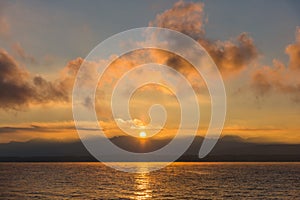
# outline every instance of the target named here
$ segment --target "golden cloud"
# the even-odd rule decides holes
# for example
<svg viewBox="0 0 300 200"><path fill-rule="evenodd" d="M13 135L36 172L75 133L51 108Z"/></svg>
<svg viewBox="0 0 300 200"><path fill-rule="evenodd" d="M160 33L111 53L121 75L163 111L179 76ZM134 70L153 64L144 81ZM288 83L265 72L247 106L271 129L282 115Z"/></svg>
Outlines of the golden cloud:
<svg viewBox="0 0 300 200"><path fill-rule="evenodd" d="M252 77L251 84L255 91L256 95L261 96L271 92L276 92L282 94L290 95L291 99L296 102L300 102L300 82L299 78L300 74L300 31L297 27L296 35L296 39L295 43L288 45L286 49L286 52L289 57L289 61L287 65L284 64L278 60L273 60L273 66L265 66L259 69L257 69L253 72Z"/></svg>

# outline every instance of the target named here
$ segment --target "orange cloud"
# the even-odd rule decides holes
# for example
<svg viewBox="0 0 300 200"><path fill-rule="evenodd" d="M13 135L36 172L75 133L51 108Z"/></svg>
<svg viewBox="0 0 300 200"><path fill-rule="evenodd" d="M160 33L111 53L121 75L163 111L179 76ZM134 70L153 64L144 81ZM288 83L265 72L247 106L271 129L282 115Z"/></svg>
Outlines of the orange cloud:
<svg viewBox="0 0 300 200"><path fill-rule="evenodd" d="M296 42L287 46L285 51L286 53L289 57L289 68L292 69L296 70L300 70L300 27L297 27L296 32Z"/></svg>
<svg viewBox="0 0 300 200"><path fill-rule="evenodd" d="M3 14L5 10L5 9L7 6L7 2L3 1L1 1L0 4L0 37L8 38L10 35L10 28L11 28L9 23L7 19Z"/></svg>
<svg viewBox="0 0 300 200"><path fill-rule="evenodd" d="M72 121L67 121L69 122L37 123L34 122L29 124L22 123L24 124L12 125L7 125L4 127L0 127L0 143L5 143L13 141L26 141L34 139L44 139L67 140L73 140L78 139L78 137L76 131L74 127L74 122Z"/></svg>
<svg viewBox="0 0 300 200"><path fill-rule="evenodd" d="M238 36L235 40L219 41L214 41L206 38L204 28L204 3L187 3L183 1L176 2L171 9L167 10L161 14L157 15L155 20L149 23L150 26L156 26L160 27L167 28L178 31L190 36L197 41L206 49L217 65L222 73L222 74L226 76L231 75L244 69L249 65L257 58L259 54L257 49L251 37L247 33L243 33ZM174 59L174 57L170 59Z"/></svg>
<svg viewBox="0 0 300 200"><path fill-rule="evenodd" d="M23 60L25 61L29 61L31 63L35 64L37 62L35 58L31 55L27 54L23 48L20 44L21 43L14 43L12 47L12 49L15 53L17 55Z"/></svg>
<svg viewBox="0 0 300 200"><path fill-rule="evenodd" d="M252 38L246 33L242 33L234 40L211 42L208 40L199 40L199 43L202 44L211 56L222 73L224 75L230 75L236 73L234 72L239 72L249 66L257 58L259 54L257 49L254 43Z"/></svg>
<svg viewBox="0 0 300 200"><path fill-rule="evenodd" d="M10 33L10 26L6 19L7 18L5 18L1 16L0 17L0 36L7 37Z"/></svg>
<svg viewBox="0 0 300 200"><path fill-rule="evenodd" d="M233 72L240 71L255 59L258 54L252 39L246 34L241 34L235 41L213 42L205 38L204 24L203 20L204 12L204 3L186 3L180 0L170 9L158 15L154 21L149 24L173 29L189 35L198 40L208 51L224 74L230 74ZM4 103L2 108L16 108L31 104L38 104L52 102L68 102L77 71L84 60L80 58L70 61L62 71L59 78L53 81L46 80L41 76L32 76L28 71L20 68L18 63L9 55L5 51L1 50L1 70L6 69L9 64L10 72L1 74L3 80L7 79L7 75L12 77L9 81L2 82L0 87L6 91L10 91L9 94L2 98ZM190 81L195 88L199 90L206 87L202 79L189 63L177 56L166 53L166 52L150 50L149 52L145 51L138 51L132 54L126 55L116 60L106 72L103 81L104 85L111 88L122 75L131 68L138 65L155 61L157 63L169 65L184 74ZM16 43L13 47L13 49L17 55L26 60L34 61L34 58L26 53L20 44ZM96 74L97 66L90 67L87 73ZM26 74L26 78L24 75L18 78L17 73ZM85 76L88 82L91 76ZM13 86L16 90L11 90ZM19 97L15 99L14 95ZM163 93L165 90L161 88ZM94 65L93 63L86 63Z"/></svg>
<svg viewBox="0 0 300 200"><path fill-rule="evenodd" d="M178 1L180 2L175 3L173 7L171 9L167 10L162 13L157 15L155 20L149 23L149 26L156 26L164 28L168 28L185 34L197 39L197 38L201 36L205 33L204 28L204 19L203 21L204 13L204 4L202 3L187 3L183 1Z"/></svg>
<svg viewBox="0 0 300 200"><path fill-rule="evenodd" d="M283 94L290 95L291 99L296 102L300 102L300 82L299 78L300 74L300 31L297 27L296 36L296 42L287 46L286 51L289 57L289 61L288 66L277 60L273 60L273 66L265 66L261 68L254 71L252 75L251 85L254 89L257 96L262 96L273 91L279 93Z"/></svg>

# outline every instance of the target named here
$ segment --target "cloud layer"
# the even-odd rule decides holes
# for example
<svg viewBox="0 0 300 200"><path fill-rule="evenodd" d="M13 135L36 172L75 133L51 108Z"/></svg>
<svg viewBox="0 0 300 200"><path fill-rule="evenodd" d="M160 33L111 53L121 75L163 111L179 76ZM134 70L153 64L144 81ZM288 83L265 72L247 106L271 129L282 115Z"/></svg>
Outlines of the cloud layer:
<svg viewBox="0 0 300 200"><path fill-rule="evenodd" d="M1 1L0 4L0 38L3 37L3 38L7 38L10 34L10 24L9 24L7 19L3 14L4 10L6 6L7 2Z"/></svg>
<svg viewBox="0 0 300 200"><path fill-rule="evenodd" d="M29 73L25 70L20 68L16 62L8 53L3 50L0 50L0 108L17 108L23 105L27 105L31 99L35 97L35 91L32 84L29 80Z"/></svg>
<svg viewBox="0 0 300 200"><path fill-rule="evenodd" d="M254 91L257 96L262 96L274 91L290 95L294 101L299 101L300 97L299 93L300 83L298 79L300 68L300 29L297 30L295 43L288 45L285 50L286 53L289 57L289 61L286 65L275 59L273 66L266 66L255 69L251 65L256 61L259 55L258 50L252 38L246 33L242 33L235 38L231 38L225 41L212 40L207 38L204 27L207 22L205 16L203 3L191 3L180 1L173 5L173 7L157 15L155 19L149 23L149 26L155 26L167 28L182 32L190 36L200 43L208 52L219 68L225 79L228 76L235 76L240 72L248 68L251 72L251 85ZM0 108L5 109L18 109L31 104L41 104L53 102L69 102L74 80L77 72L84 59L78 58L70 61L64 68L59 76L56 80L50 81L39 75L32 75L11 56L4 50L0 50ZM114 62L111 69L107 70L106 83L113 83L126 71L134 66L151 61L169 65L184 74L191 82L193 86L199 86L200 78L189 64L178 56L159 51L154 52L139 52L138 55L131 55L121 58ZM25 51L19 43L15 43L12 46L13 53L29 63L36 63L35 59ZM9 27L5 18L0 15L1 34L9 32Z"/></svg>
<svg viewBox="0 0 300 200"><path fill-rule="evenodd" d="M37 104L53 102L68 102L70 92L76 72L73 72L79 68L77 61L80 65L80 61L76 60L69 62L64 71L64 73L61 77L54 81L49 81L38 75L33 76L25 69L21 67L17 61L4 50L0 49L0 108L5 109L20 109L31 104ZM74 69L74 65L76 65L76 69Z"/></svg>
<svg viewBox="0 0 300 200"><path fill-rule="evenodd" d="M180 2L175 3L173 7L172 8L167 10L162 13L157 15L155 20L149 23L149 26L156 26L164 28L168 28L173 30L178 31L197 39L199 37L203 36L205 32L204 29L204 19L203 21L204 13L204 4L202 3L187 3L183 1L178 1Z"/></svg>
<svg viewBox="0 0 300 200"><path fill-rule="evenodd" d="M273 62L273 66L262 66L256 61L260 54L252 38L246 33L242 33L238 36L225 41L215 41L206 37L204 28L206 23L203 3L188 3L183 1L179 1L170 9L162 13L157 15L155 20L149 23L152 25L175 30L187 34L200 43L208 52L217 65L224 78L228 76L237 76L238 72L248 69L251 79L250 84L256 96L264 96L272 92L279 94L288 95L294 102L300 102L300 83L299 79L300 71L300 28L297 28L296 33L295 42L286 46L285 52L288 56L289 60L287 64L275 59ZM169 65L191 77L193 73L183 61L179 57L173 56L169 56L165 63ZM258 64L259 67L254 67L254 64Z"/></svg>
<svg viewBox="0 0 300 200"><path fill-rule="evenodd" d="M265 66L255 70L252 75L251 84L254 89L255 94L260 97L268 94L274 92L281 94L288 95L292 100L296 102L300 102L300 82L299 78L300 74L300 28L297 28L296 33L296 38L295 43L291 44L286 47L285 51L289 58L288 64L285 64L278 60L274 59L273 66Z"/></svg>
<svg viewBox="0 0 300 200"><path fill-rule="evenodd" d="M259 54L257 49L254 43L252 38L246 33L241 33L237 38L224 41L214 41L206 37L204 27L205 23L204 14L204 3L188 3L183 1L179 1L170 9L162 13L157 15L155 20L149 23L150 26L156 26L160 27L167 28L178 31L190 36L201 44L208 52L215 62L219 68L223 75L229 75L233 73L238 72L244 69L249 65L257 58Z"/></svg>

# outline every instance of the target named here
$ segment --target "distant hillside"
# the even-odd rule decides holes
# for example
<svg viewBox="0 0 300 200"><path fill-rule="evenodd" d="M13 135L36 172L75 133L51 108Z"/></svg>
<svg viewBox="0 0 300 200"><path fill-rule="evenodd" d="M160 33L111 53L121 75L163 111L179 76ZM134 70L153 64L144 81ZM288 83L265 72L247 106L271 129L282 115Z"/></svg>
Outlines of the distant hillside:
<svg viewBox="0 0 300 200"><path fill-rule="evenodd" d="M225 136L219 140L212 152L205 158L201 160L204 161L300 161L300 144L260 144L248 142L248 141L236 136ZM4 144L0 144L0 161L93 161L95 160L88 152L80 141L72 142L63 142L40 140L33 140L26 142L12 142ZM148 139L141 142L141 140L133 137L120 136L118 137L111 138L111 141L122 148L131 151L140 153L153 151L162 147L167 144L168 144L169 140L153 140ZM179 160L182 161L200 161L197 156L203 140L203 137L195 137L194 141L184 154Z"/></svg>

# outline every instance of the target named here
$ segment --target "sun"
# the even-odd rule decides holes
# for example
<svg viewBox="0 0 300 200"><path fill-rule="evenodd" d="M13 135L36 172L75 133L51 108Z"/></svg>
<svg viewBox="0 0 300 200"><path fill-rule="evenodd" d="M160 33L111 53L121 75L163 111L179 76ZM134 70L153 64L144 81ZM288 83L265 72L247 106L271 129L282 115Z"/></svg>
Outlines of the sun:
<svg viewBox="0 0 300 200"><path fill-rule="evenodd" d="M139 133L139 137L141 138L145 138L147 136L146 132L143 131Z"/></svg>

